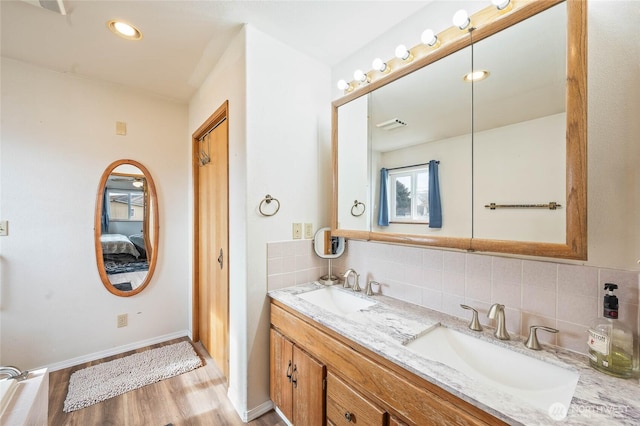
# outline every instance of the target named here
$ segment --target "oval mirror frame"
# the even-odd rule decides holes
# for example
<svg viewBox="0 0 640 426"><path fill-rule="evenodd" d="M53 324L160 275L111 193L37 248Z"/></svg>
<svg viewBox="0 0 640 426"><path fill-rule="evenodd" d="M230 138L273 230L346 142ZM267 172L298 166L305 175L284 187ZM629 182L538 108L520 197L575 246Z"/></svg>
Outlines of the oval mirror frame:
<svg viewBox="0 0 640 426"><path fill-rule="evenodd" d="M582 260L587 259L587 87L587 42L586 38L587 18L587 0L551 0L543 2L532 1L515 5L507 14L490 6L471 17L474 23L473 40L477 42L551 7L566 1L568 15L567 30L566 144L566 241L562 243L529 242L410 234L397 234L341 228L338 221L338 190L339 186L338 167L339 161L337 132L339 107L436 61L471 44L469 38L453 26L438 35L443 41L439 48L432 50L409 64L353 90L332 102L332 139L333 193L331 226L333 235L361 240L400 244L419 245L472 251Z"/></svg>
<svg viewBox="0 0 640 426"><path fill-rule="evenodd" d="M128 297L133 296L143 291L149 283L153 275L157 262L157 258L159 235L159 227L157 195L154 182L148 170L140 163L134 160L128 159L116 160L108 166L102 175L97 191L94 224L94 241L97 267L102 283L109 292L117 296ZM149 234L151 234L148 239L150 247L147 247L148 267L148 271L146 276L141 284L133 290L127 291L119 290L111 283L105 269L104 256L101 240L102 230L102 212L104 204L104 191L109 178L116 168L122 165L128 165L136 167L140 170L145 177L147 185L147 194L145 194L145 215L151 223L149 225Z"/></svg>

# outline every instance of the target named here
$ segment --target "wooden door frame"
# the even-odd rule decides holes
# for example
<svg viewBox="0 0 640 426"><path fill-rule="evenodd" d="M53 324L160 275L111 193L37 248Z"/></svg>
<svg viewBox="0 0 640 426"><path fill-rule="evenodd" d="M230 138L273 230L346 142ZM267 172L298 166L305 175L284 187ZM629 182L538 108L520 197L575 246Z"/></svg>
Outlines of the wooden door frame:
<svg viewBox="0 0 640 426"><path fill-rule="evenodd" d="M195 342L200 340L200 334L199 317L200 311L199 304L200 300L199 279L199 245L200 241L199 216L199 168L198 145L199 140L214 125L224 119L229 120L228 109L228 99L192 134L192 165L193 187L193 205L194 209L193 214L193 255L192 296L192 340ZM225 257L228 265L229 253L225 253ZM227 165L229 156L227 151ZM227 268L228 275L231 268ZM229 327L228 318L227 319L227 328ZM229 142L227 133L227 144Z"/></svg>

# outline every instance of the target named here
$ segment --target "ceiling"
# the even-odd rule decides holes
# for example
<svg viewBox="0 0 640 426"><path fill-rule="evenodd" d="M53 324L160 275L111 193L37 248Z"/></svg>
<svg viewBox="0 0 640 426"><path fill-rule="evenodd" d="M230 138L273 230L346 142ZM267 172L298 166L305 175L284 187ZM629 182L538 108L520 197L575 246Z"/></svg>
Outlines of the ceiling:
<svg viewBox="0 0 640 426"><path fill-rule="evenodd" d="M312 1L307 0L287 1L139 0L135 1L63 0L67 12L66 16L33 5L34 0L0 0L1 28L1 55L57 71L120 84L140 89L183 102L188 101L215 65L232 39L246 23L331 67L337 64L366 44L432 1L342 1L338 0ZM106 21L117 18L125 20L137 26L144 33L141 41L128 41L115 36L107 29Z"/></svg>

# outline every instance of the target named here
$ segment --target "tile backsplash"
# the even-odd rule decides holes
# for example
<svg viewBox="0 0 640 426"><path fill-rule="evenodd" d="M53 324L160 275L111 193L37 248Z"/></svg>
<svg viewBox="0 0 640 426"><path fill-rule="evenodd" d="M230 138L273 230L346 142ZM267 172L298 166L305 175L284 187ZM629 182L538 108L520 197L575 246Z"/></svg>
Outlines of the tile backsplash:
<svg viewBox="0 0 640 426"><path fill-rule="evenodd" d="M466 304L479 310L481 324L493 325L486 315L491 303L505 304L507 326L509 333L527 336L529 325L540 324L560 329L558 334L538 332L539 341L556 345L581 353L586 353L586 331L595 318L602 315L603 286L607 281L618 284L617 294L620 299L620 320L632 329L637 336L640 325L640 273L602 268L433 249L349 240L345 254L332 262L333 273L337 275L348 268L353 268L359 273L362 284L369 280L380 281L382 294L466 319L471 315L459 305ZM268 289L277 289L315 280L328 272L328 262L314 255L311 240L268 243Z"/></svg>

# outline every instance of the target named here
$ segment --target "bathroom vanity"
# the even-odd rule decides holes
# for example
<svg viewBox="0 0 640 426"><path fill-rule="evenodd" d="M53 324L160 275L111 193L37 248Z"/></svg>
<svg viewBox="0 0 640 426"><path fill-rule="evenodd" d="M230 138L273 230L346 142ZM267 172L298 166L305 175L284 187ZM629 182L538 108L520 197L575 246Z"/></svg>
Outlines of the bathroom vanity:
<svg viewBox="0 0 640 426"><path fill-rule="evenodd" d="M525 348L521 339L515 335L510 341L497 341L490 330L475 332L469 330L465 322L438 312L380 295L370 297L334 286L331 290L376 303L350 310L348 304L343 306L344 311L326 309L322 303L312 302L298 296L327 289L316 282L271 292L271 397L277 407L293 424L368 425L439 424L473 425L490 424L548 424L556 419L552 416L565 416L562 424L633 424L640 416L640 398L637 379L623 380L603 375L589 368L585 357L559 348L546 346L540 352ZM418 340L435 327L446 328L498 346L507 351L565 370L577 378L570 390L568 411L541 410L518 396L465 374L441 362L431 360L407 347L409 342ZM602 395L610 395L606 401Z"/></svg>

